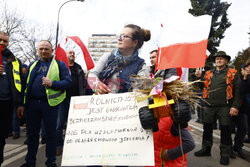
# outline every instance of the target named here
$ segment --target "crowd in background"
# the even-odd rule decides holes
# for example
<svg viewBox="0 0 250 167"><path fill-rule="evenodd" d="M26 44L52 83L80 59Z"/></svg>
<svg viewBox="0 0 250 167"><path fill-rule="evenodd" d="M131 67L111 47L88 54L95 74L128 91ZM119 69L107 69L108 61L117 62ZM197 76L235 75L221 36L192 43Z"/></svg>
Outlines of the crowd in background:
<svg viewBox="0 0 250 167"><path fill-rule="evenodd" d="M120 35L117 36L118 44L117 49L110 53L103 55L98 62L95 67L86 74L78 63L75 62L75 53L73 49L66 50L69 66L69 70L65 63L54 58L52 44L47 40L41 40L38 45L38 53L40 58L27 66L21 63L7 47L9 43L9 35L4 32L0 31L0 40L2 60L2 64L0 64L0 105L1 109L0 126L0 162L2 165L4 158L3 154L6 138L12 135L14 140L20 138L20 125L26 124L27 138L25 142L28 146L28 151L25 160L27 161L20 167L34 167L36 164L36 155L38 150L40 129L42 131L41 138L42 145L46 143L46 153L47 161L44 163L49 167L56 167L56 156L60 156L63 151L63 130L67 123L70 100L71 96L80 96L96 94L121 93L132 91L131 86L131 81L129 76L136 75L148 77L149 73L156 74L155 66L157 54L157 49L150 52L151 67L150 72L145 64L145 60L139 57L139 50L142 46L144 42L150 40L151 36L150 31L133 24L128 24L123 29ZM203 72L198 68L195 73L196 77L203 80L198 86L200 88L198 92L206 102L202 100L198 112L198 118L197 122L202 123L204 129L201 150L195 152L195 156L211 156L213 125L219 120L219 128L221 131L221 156L220 163L228 166L230 157L235 159L235 152L240 157L245 159L246 155L242 152L243 142L250 143L250 59L243 64L241 73L228 66L231 57L221 50L214 57L215 69L210 70ZM187 129L187 124L183 125L181 129L182 143L178 138L180 134L176 131L177 123L169 117L160 120L158 124L160 128L154 133L155 155L155 161L156 165L179 165L183 164L181 148L182 146L185 155L184 166L186 166L186 154L195 147L193 138ZM165 79L173 75L177 75L176 69L167 69L158 72L156 75ZM232 140L232 136L233 122L237 128L234 140Z"/></svg>

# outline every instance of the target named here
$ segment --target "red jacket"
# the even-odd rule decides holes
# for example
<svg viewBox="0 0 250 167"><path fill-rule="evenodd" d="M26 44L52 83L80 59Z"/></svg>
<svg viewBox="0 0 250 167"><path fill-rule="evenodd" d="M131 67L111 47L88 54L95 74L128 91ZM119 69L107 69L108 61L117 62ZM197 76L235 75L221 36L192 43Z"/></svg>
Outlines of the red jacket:
<svg viewBox="0 0 250 167"><path fill-rule="evenodd" d="M161 154L161 150L170 149L172 149L180 145L180 137L178 136L176 137L171 134L170 129L173 123L171 117L163 117L165 118L161 118L159 124L158 122L159 130L159 131L154 133L153 135L154 141L154 145L155 163L155 167L162 167L162 164L164 164L164 161L161 161L160 154ZM187 165L187 156L185 153L184 158L184 163L182 156L174 160L171 160L165 161L165 167L181 167L183 162L183 167L186 167Z"/></svg>

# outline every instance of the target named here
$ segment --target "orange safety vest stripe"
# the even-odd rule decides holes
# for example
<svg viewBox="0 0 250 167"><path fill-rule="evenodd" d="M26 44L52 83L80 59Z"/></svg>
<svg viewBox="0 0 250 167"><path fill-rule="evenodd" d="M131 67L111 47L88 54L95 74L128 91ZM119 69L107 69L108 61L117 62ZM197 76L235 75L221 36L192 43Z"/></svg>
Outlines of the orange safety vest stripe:
<svg viewBox="0 0 250 167"><path fill-rule="evenodd" d="M237 70L230 68L229 67L226 78L227 88L226 90L227 94L227 99L232 99L233 97L233 81L236 74Z"/></svg>
<svg viewBox="0 0 250 167"><path fill-rule="evenodd" d="M226 89L227 98L228 100L233 98L233 81L236 74L237 70L230 68L229 68L227 72L226 79L227 88ZM209 70L209 71L206 72L204 79L206 81L204 81L203 98L208 98L209 96L209 92L211 83L211 79L213 75L213 72Z"/></svg>

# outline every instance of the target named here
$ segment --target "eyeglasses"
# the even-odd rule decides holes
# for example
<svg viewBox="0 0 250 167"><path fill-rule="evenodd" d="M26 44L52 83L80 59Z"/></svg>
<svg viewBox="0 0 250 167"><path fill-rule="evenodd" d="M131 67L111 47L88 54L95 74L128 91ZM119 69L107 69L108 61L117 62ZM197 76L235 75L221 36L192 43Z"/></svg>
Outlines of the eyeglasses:
<svg viewBox="0 0 250 167"><path fill-rule="evenodd" d="M122 42L125 38L129 38L132 39L134 38L127 35L118 35L116 36L117 40L121 40Z"/></svg>

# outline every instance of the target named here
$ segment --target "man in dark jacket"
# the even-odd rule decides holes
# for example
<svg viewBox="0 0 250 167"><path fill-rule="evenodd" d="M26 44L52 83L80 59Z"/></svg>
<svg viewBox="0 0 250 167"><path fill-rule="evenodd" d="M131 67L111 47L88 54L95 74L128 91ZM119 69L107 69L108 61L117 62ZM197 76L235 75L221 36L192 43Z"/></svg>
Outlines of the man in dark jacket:
<svg viewBox="0 0 250 167"><path fill-rule="evenodd" d="M238 115L235 120L237 129L234 140L234 144L233 149L236 153L237 151L238 156L244 159L246 159L247 158L245 154L243 153L242 148L244 146L243 143L244 138L247 132L248 127L247 126L249 120L248 117L250 114L250 58L242 68L242 78L241 80L239 90L240 88L240 95L242 99L242 104ZM248 122L247 120L248 118Z"/></svg>
<svg viewBox="0 0 250 167"><path fill-rule="evenodd" d="M60 104L59 109L57 124L57 144L56 155L59 156L62 154L63 142L63 127L64 127L67 120L68 116L70 101L71 96L78 96L85 95L87 82L85 78L85 74L80 65L75 62L75 52L72 50L71 50L66 51L66 52L69 64L71 75L72 82L72 86L66 90L66 97L64 101Z"/></svg>
<svg viewBox="0 0 250 167"><path fill-rule="evenodd" d="M229 158L231 151L232 144L231 133L231 126L232 122L231 117L237 115L239 110L240 105L239 88L239 77L237 74L237 70L228 67L227 64L230 60L230 56L229 56L223 51L219 51L214 58L216 68L213 70L206 71L204 78L203 93L203 97L208 103L205 104L204 114L203 135L202 145L202 149L196 152L195 151L195 156L211 156L211 148L213 143L212 138L213 128L213 124L214 120L218 118L221 126L221 145L220 143L221 156L220 163L224 165L229 165ZM201 73L196 75L197 77L201 77Z"/></svg>
<svg viewBox="0 0 250 167"><path fill-rule="evenodd" d="M41 58L30 64L28 71L26 74L26 83L21 91L25 90L23 99L24 99L23 105L18 108L18 114L19 118L23 116L24 110L24 104L27 124L28 146L28 151L25 160L27 161L20 167L34 167L36 163L36 156L38 148L39 142L39 133L42 119L44 122L46 137L46 155L47 159L46 164L47 167L56 167L56 127L58 107L61 102L65 99L66 95L65 89L70 88L72 81L69 72L64 62L56 60L52 57L53 50L50 41L46 40L41 40L38 45L38 52L40 57Z"/></svg>
<svg viewBox="0 0 250 167"><path fill-rule="evenodd" d="M13 54L7 47L9 43L9 35L4 32L0 31L0 38L1 52L0 57L1 55L2 64L0 64L0 86L1 84L0 93L0 104L1 108L0 125L0 167L3 162L3 152L5 144L5 138L7 138L10 129L12 118L13 109L13 105L17 106L21 90L21 63Z"/></svg>
<svg viewBox="0 0 250 167"><path fill-rule="evenodd" d="M245 72L245 76L246 75L243 79L240 86L241 89L240 90L241 95L243 95L244 96L242 109L245 111L246 111L247 115L247 125L248 129L247 134L248 137L244 139L245 144L246 143L250 143L250 59L248 59L244 66L246 74Z"/></svg>
<svg viewBox="0 0 250 167"><path fill-rule="evenodd" d="M184 128L182 124L180 130L182 138L182 143L176 147L171 149L167 149L163 150L161 158L162 160L166 160L167 165L168 164L168 160L175 160L181 157L184 152L184 154L194 149L195 145L194 141L191 135L187 129L186 130L187 122L186 122L184 126ZM155 146L162 147L163 147L164 143L166 144L169 140L168 141L164 138L162 134L166 134L165 132L171 131L171 136L179 136L178 121L179 120L173 119L175 120L173 122L169 120L171 119L165 118L160 118L160 122L158 122L158 126L159 126L158 132L154 132L154 140ZM154 75L154 79L159 77L163 79L167 79L171 77L172 76L177 76L177 70L176 68L172 68L163 70L157 70L155 73L155 69L157 54L157 50L154 50L150 52L151 67L151 71L150 72ZM184 111L189 115L191 120L191 113L189 109ZM167 124L168 126L169 122L171 122L171 130L167 129ZM174 162L178 167L178 161L174 161ZM176 115L177 114L173 114L174 119L175 118ZM157 129L154 126L153 130ZM157 149L158 148L155 148L155 153ZM183 109L181 112L184 113ZM182 152L183 149L183 153Z"/></svg>
<svg viewBox="0 0 250 167"><path fill-rule="evenodd" d="M155 70L156 61L157 57L157 51L159 50L152 50L150 53L150 63L151 61L150 73L154 74Z"/></svg>

